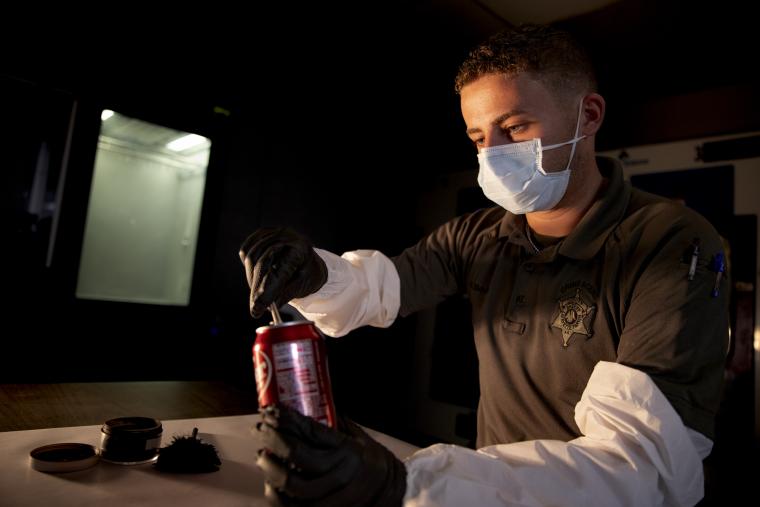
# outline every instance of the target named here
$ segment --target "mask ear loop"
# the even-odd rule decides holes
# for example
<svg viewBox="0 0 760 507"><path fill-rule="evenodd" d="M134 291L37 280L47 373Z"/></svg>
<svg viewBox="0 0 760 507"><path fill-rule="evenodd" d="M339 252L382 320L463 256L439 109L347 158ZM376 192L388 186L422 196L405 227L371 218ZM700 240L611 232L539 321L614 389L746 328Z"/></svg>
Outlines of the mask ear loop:
<svg viewBox="0 0 760 507"><path fill-rule="evenodd" d="M577 142L587 137L586 135L578 136L583 105L583 98L582 98L579 105L579 109L574 137L574 138L568 141L544 147L542 151L550 150L553 149L573 143L572 149L566 168L563 172L569 170L576 148Z"/></svg>

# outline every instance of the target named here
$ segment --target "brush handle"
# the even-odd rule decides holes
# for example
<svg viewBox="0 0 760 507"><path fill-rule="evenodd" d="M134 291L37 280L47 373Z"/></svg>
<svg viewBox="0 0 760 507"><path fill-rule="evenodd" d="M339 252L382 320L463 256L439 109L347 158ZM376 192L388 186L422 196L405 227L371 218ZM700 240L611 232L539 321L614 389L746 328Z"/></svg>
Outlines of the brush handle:
<svg viewBox="0 0 760 507"><path fill-rule="evenodd" d="M269 305L269 309L272 315L274 325L278 325L282 323L282 319L280 315L279 311L275 303L273 303Z"/></svg>

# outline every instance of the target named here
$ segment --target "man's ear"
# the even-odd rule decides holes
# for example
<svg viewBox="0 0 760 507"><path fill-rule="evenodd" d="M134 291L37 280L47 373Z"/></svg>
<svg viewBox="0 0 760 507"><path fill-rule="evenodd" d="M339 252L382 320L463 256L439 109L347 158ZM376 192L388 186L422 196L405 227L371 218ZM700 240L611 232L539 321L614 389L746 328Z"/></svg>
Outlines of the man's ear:
<svg viewBox="0 0 760 507"><path fill-rule="evenodd" d="M604 98L597 93L592 93L584 97L584 103L581 112L581 122L580 131L581 135L594 136L600 128L604 119L606 108L606 102Z"/></svg>

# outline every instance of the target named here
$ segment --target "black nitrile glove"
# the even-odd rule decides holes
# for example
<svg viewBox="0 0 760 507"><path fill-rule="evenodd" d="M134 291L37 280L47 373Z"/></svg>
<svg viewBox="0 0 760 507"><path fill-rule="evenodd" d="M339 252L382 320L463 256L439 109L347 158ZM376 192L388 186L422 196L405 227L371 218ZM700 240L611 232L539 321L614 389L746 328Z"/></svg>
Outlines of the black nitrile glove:
<svg viewBox="0 0 760 507"><path fill-rule="evenodd" d="M339 418L338 431L283 405L265 408L262 412L262 420L253 429L263 446L256 463L266 476L265 496L271 505L288 507L305 505L339 507L397 507L401 505L406 489L406 467L389 450L374 440L356 424L345 418Z"/></svg>
<svg viewBox="0 0 760 507"><path fill-rule="evenodd" d="M292 299L308 296L321 288L327 280L327 269L325 263L314 251L310 242L306 237L289 228L260 228L247 238L241 247L239 254L245 268L247 280L250 287L250 312L253 317L261 317L267 310L270 304L275 303L278 308Z"/></svg>

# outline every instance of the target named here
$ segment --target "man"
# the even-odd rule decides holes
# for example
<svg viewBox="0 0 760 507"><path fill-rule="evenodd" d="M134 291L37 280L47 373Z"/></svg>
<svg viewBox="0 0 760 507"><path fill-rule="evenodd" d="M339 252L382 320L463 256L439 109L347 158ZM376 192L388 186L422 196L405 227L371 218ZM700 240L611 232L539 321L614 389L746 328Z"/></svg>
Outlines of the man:
<svg viewBox="0 0 760 507"><path fill-rule="evenodd" d="M471 53L455 79L468 135L478 151L480 187L498 206L455 218L392 260L377 251L346 252L342 257L312 247L299 233L285 229L260 229L247 239L240 252L251 288L251 312L260 316L269 304L290 302L329 335L339 337L362 325L388 327L396 318L433 305L455 293L466 292L471 302L481 388L478 416L477 451L441 444L417 452L404 465L349 422L334 431L283 407L265 410L257 431L265 446L257 462L268 478L268 497L283 504L354 505L694 505L703 495L702 461L711 450L727 341L726 279L710 269L722 248L718 235L702 217L682 206L629 187L616 160L594 156L594 139L606 112L587 56L568 34L545 26L526 25L497 34Z"/></svg>

